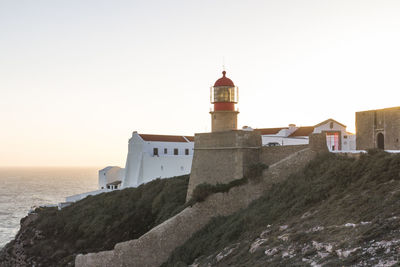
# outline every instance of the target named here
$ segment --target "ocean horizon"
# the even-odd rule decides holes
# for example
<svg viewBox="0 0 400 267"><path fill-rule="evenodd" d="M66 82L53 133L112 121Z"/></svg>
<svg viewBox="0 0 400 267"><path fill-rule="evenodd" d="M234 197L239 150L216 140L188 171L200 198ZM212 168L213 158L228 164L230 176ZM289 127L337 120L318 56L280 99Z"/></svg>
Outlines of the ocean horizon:
<svg viewBox="0 0 400 267"><path fill-rule="evenodd" d="M72 167L0 167L0 250L15 237L20 227L20 220L27 215L29 211L33 207L56 204L65 201L65 197L76 194L96 190L98 182L98 171L102 167Z"/></svg>

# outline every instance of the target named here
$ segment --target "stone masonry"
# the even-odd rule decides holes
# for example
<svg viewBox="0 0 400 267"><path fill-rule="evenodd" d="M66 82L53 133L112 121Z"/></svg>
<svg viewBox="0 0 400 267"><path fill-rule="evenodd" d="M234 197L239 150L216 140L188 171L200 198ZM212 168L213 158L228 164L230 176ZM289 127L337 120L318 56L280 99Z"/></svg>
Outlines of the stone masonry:
<svg viewBox="0 0 400 267"><path fill-rule="evenodd" d="M237 129L237 116L239 112L237 111L227 111L221 110L219 111L212 111L210 112L211 116L212 128L212 132L214 132L225 131L229 129L233 130Z"/></svg>
<svg viewBox="0 0 400 267"><path fill-rule="evenodd" d="M356 150L364 150L368 149L379 148L378 143L379 135L381 136L385 150L400 150L400 107L395 107L389 108L368 111L356 112Z"/></svg>
<svg viewBox="0 0 400 267"><path fill-rule="evenodd" d="M259 161L259 150L261 146L261 135L257 132L250 131L232 130L234 131L217 132L196 134L192 166L187 195L187 200L189 200L194 189L198 185L202 183L216 184L217 183L227 183L233 180L242 178L251 164Z"/></svg>

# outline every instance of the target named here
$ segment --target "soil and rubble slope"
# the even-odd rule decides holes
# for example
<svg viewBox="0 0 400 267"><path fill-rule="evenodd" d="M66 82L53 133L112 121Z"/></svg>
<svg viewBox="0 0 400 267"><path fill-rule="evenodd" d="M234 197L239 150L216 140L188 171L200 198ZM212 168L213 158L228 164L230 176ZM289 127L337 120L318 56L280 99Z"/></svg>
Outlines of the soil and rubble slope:
<svg viewBox="0 0 400 267"><path fill-rule="evenodd" d="M253 202L249 207L229 216L216 218L195 234L182 246L176 249L164 266L338 266L397 266L400 262L400 155L376 151L372 151L357 158L330 154L321 155L308 164L306 168L289 177L286 181L277 183L261 198Z"/></svg>

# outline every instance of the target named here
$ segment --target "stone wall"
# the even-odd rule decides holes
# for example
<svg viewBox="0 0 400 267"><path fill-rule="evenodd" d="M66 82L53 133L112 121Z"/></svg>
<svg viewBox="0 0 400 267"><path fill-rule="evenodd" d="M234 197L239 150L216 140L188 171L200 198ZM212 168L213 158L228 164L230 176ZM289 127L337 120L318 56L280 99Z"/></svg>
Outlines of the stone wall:
<svg viewBox="0 0 400 267"><path fill-rule="evenodd" d="M290 146L263 146L260 151L260 157L259 161L269 166L285 158L294 153L309 147L307 146L309 145L292 145Z"/></svg>
<svg viewBox="0 0 400 267"><path fill-rule="evenodd" d="M376 147L375 140L374 128L374 124L375 112L373 111L365 111L363 112L356 112L356 149L359 150L368 149Z"/></svg>
<svg viewBox="0 0 400 267"><path fill-rule="evenodd" d="M394 108L385 110L384 117L384 131L385 149L390 150L400 150L400 107L396 108Z"/></svg>
<svg viewBox="0 0 400 267"><path fill-rule="evenodd" d="M271 165L270 168L264 171L262 181L233 188L227 193L220 193L209 196L204 202L198 203L191 207L187 208L180 213L154 228L138 239L120 243L115 246L115 250L76 256L75 267L84 267L105 266L109 267L118 266L143 267L153 267L158 266L167 260L172 251L190 238L190 236L207 224L212 217L219 216L225 216L233 213L242 208L247 207L250 202L260 197L266 189L270 187L275 182L284 180L292 173L302 168L315 156L315 152L306 148L295 153Z"/></svg>
<svg viewBox="0 0 400 267"><path fill-rule="evenodd" d="M327 146L326 135L324 132L322 133L316 133L310 134L309 139L309 146L311 150L318 152L327 152L329 151Z"/></svg>
<svg viewBox="0 0 400 267"><path fill-rule="evenodd" d="M195 145L191 173L188 187L187 200L189 200L194 189L198 185L202 183L216 184L217 183L227 183L233 180L242 178L246 172L249 165L259 161L259 150L261 146L261 137L258 132L248 131L237 131L218 132L195 134Z"/></svg>
<svg viewBox="0 0 400 267"><path fill-rule="evenodd" d="M400 150L400 107L393 107L395 108L390 108L375 110L356 112L356 150L363 150L370 149L378 147L377 140L378 133L382 133L384 137L384 149L391 150Z"/></svg>
<svg viewBox="0 0 400 267"><path fill-rule="evenodd" d="M223 131L233 130L237 129L237 117L239 112L237 111L212 111L210 112L211 116L211 120L212 132L216 132Z"/></svg>

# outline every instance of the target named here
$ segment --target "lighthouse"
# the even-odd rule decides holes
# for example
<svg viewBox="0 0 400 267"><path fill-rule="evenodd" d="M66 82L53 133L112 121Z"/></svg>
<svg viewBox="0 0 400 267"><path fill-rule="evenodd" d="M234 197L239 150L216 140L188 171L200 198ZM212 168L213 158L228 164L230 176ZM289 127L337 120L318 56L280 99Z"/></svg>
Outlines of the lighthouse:
<svg viewBox="0 0 400 267"><path fill-rule="evenodd" d="M212 132L217 132L224 131L233 130L237 129L237 116L239 112L235 106L238 102L238 87L234 85L233 81L226 77L226 71L222 71L223 77L217 80L214 85L210 89L210 101L214 108L210 111L212 124L211 126Z"/></svg>

